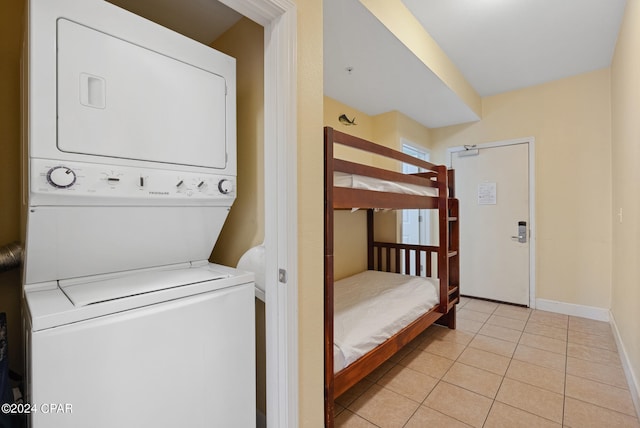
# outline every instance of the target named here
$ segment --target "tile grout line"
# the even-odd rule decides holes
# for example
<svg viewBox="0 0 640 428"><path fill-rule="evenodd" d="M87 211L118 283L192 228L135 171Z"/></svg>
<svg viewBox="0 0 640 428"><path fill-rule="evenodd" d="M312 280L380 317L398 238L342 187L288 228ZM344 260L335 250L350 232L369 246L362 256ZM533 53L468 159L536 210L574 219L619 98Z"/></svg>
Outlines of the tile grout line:
<svg viewBox="0 0 640 428"><path fill-rule="evenodd" d="M448 368L438 380L438 381L434 386L433 388L422 401L416 411L422 406L424 405L424 403L437 387L440 383L442 383L444 378L449 371L450 371L453 366L458 360L462 354L469 346L469 345L473 340L477 334L478 333L474 331L473 336L469 342L469 343L465 344L464 347L465 346L462 352L457 356L455 360L453 360L453 364ZM424 406L428 408L431 410L435 411L448 417L458 421L466 424L466 422L460 420L450 415L446 414L443 413L436 409L434 409L426 405ZM411 419L410 417L409 419L405 424L409 422ZM424 352L429 352L426 350L421 350ZM464 330L460 330L469 333L471 332L469 332ZM437 354L432 354L435 355Z"/></svg>
<svg viewBox="0 0 640 428"><path fill-rule="evenodd" d="M535 324L539 324L546 325L543 323L537 323L530 318L536 310L528 308L529 310L529 314L525 320L525 324L522 330L515 330L520 332L520 335L516 344L516 349L521 343L520 342L525 332L527 326L530 321ZM497 392L496 391L496 396L492 401L491 407L490 407L484 422L483 425L485 424L489 414L495 403L497 397L497 393L499 392L501 388L507 373L514 359L515 348L509 359L509 363L505 372ZM529 414L540 418L540 417L551 422L558 423L554 421L545 417L529 411L500 402L500 403L510 407ZM492 315L495 315L495 311L501 306L499 306L492 311L487 320L482 322L482 326L475 332L473 332L473 338L483 334L479 331L486 325L487 325L488 321ZM543 351L552 353L558 355L563 355L565 359L565 372L564 376L566 377L566 372L567 356L565 353L564 355L556 352L546 350L542 348L532 347L532 348ZM527 382L522 382L526 385L528 385L545 390L547 389L539 386L531 384ZM546 369L550 369L549 367L544 366L533 363L529 363ZM529 333L529 334L542 337L549 338L549 336L546 336L533 333ZM565 396L563 393L563 414L562 418L564 419L564 402ZM568 334L568 323L567 328L563 330L565 330L565 338ZM484 351L497 355L502 355L491 351ZM565 347L569 346L568 345L568 337L565 343ZM471 333L470 330L466 332ZM470 347L468 344L466 348ZM473 340L468 343L470 344ZM498 337L494 339L499 339ZM491 335L490 337L494 338ZM521 345L528 346L523 344ZM562 425L562 422L559 424ZM471 310L473 309L468 309ZM491 325L493 324L488 324ZM566 380L565 383L566 385ZM467 388L462 388L465 389ZM473 392L475 391L470 391Z"/></svg>
<svg viewBox="0 0 640 428"><path fill-rule="evenodd" d="M489 321L493 316L497 316L496 311L501 307L499 304L490 312L484 312L484 314L488 315L485 321L475 321L481 326L475 331L456 329L467 334L470 336L470 340L465 344L461 351L452 362L451 366L442 374L433 388L421 402L415 401L418 405L415 411L411 414L403 425L404 426L411 421L421 407L432 393L435 388L441 383L446 383L474 393L483 396L485 395L479 393L446 381L443 379L451 370L456 363L467 364L460 362L460 356L466 351L470 349L482 349L469 346L479 335L482 336L481 329L488 325L492 325ZM525 331L530 322L534 324L539 324L532 317L536 310L530 310L525 320L523 330L515 330L520 332L517 343L515 341L516 347L509 358L509 362L496 393L496 395L492 400L489 409L483 423L485 425L489 415L494 407L498 392L502 386L507 373L513 362L515 351L520 344ZM565 334L566 341L565 343L564 380L563 395L562 420L561 425L564 426L565 415L566 411L568 370L568 352L570 331L569 330L570 318L567 316L567 326ZM576 400L581 402L623 415L627 415L627 414L607 407L581 400ZM430 410L454 419L459 420L455 417L425 405ZM625 389L619 387L587 378L583 378L596 383L613 387L617 389ZM350 411L350 412L363 419L375 426L377 425L360 415L350 410L348 406L344 408ZM606 363L575 357L577 359L585 361L605 365L609 365ZM539 417L541 416L519 408L507 405L508 406L535 416ZM542 334L532 333L528 334L554 339L556 338L552 336L546 336ZM600 348L595 346L581 345L587 347L600 349L600 350L612 352L605 348ZM422 351L441 357L445 357L422 348ZM537 349L559 355L561 354L542 348L535 348ZM403 366L398 362L394 362L390 370L398 366ZM377 383L379 379L371 383L383 388L385 387ZM502 355L495 352L484 350L487 352L498 355ZM487 371L487 370L478 367L470 366L480 370ZM550 367L540 366L538 364L532 363L533 364L544 368L548 368ZM432 338L435 340L443 340L440 338ZM357 397L361 397L366 391L361 394ZM469 308L469 311L474 311L474 309ZM453 340L452 343L460 343ZM536 385L531 385L540 388L542 388ZM519 319L515 317L511 319ZM501 338L493 338L497 340ZM380 377L380 378L384 377L384 374ZM488 336L492 338L494 336Z"/></svg>
<svg viewBox="0 0 640 428"><path fill-rule="evenodd" d="M563 388L563 400L562 415L562 419L561 423L562 427L565 427L565 418L566 408L567 396L566 392L567 386L568 362L569 335L570 321L568 316L567 323L567 327L565 353L566 351L565 358L564 383Z"/></svg>
<svg viewBox="0 0 640 428"><path fill-rule="evenodd" d="M541 418L550 422L557 423L557 422L540 415L527 410L522 409L499 401L501 404L525 413L529 414L538 418ZM531 316L535 311L535 309L531 309L525 323L525 327L521 332L520 338L516 344L516 349L521 344L520 341L524 333L529 322L537 323L533 320L531 320ZM545 391L554 392L548 390L545 388L522 381L509 378L510 379L520 383L544 390ZM511 357L506 371L503 377L503 381L507 377L507 373L514 359L515 350ZM558 371L554 369L533 363L528 363L536 366L551 370ZM558 355L562 355L554 352L539 348L532 347L532 348L548 352L551 352ZM564 405L564 393L563 395L563 407ZM566 364L566 355L565 357L565 366ZM535 333L527 333L532 335ZM523 346L529 346L524 344L523 344ZM497 401L495 398L493 402ZM502 381L500 387L502 387ZM542 337L547 337L546 335ZM563 411L564 413L564 406ZM497 393L496 396L497 399Z"/></svg>
<svg viewBox="0 0 640 428"><path fill-rule="evenodd" d="M505 372L495 393L495 395L492 401L488 411L486 415L482 424L483 428L486 423L489 416L489 415L495 404L497 396L501 388L503 383L506 376L506 374L511 364L512 359L510 359L505 371ZM512 352L515 352L515 348L514 351Z"/></svg>
<svg viewBox="0 0 640 428"><path fill-rule="evenodd" d="M454 362L449 368L443 375L439 382L443 382L444 377L455 364L463 353L468 349L470 345L479 333L482 328L484 327L491 316L495 311L495 309L494 309L486 320L482 322L482 324L478 331L473 333L473 336L470 341L466 344L464 349L457 357L454 361ZM482 424L483 427L486 422L486 420L495 400L495 397L491 404ZM475 392L461 387L457 385L455 385L455 386L466 390L472 392L476 393ZM461 422L466 424L467 423L456 418L453 418L460 421ZM481 395L483 394L479 394L477 395ZM475 311L478 312L480 311ZM465 363L460 363L463 364ZM497 395L497 390L496 393Z"/></svg>
<svg viewBox="0 0 640 428"><path fill-rule="evenodd" d="M442 378L439 378L438 381L425 397L422 401L418 402L418 406L404 423L403 426L404 427L408 424L418 411L420 408L431 394L442 380ZM419 350L422 352L429 352L425 350L427 349L420 349L417 347L415 347L414 350ZM441 414L444 414L440 412L427 406L425 407L427 407L431 410L435 411ZM444 377L450 368L441 376ZM400 362L396 363L395 363L394 367L401 364L398 363ZM439 340L436 338L434 338L434 340ZM407 366L403 366L403 367L408 368ZM448 416L450 415L446 415L444 416Z"/></svg>
<svg viewBox="0 0 640 428"><path fill-rule="evenodd" d="M423 406L428 397L432 394L434 389L442 382L453 385L465 390L481 395L484 395L463 387L453 384L444 380L445 377L456 363L460 362L460 357L467 349L481 349L471 347L470 344L481 334L480 330L488 325L494 325L488 322L492 318L490 317L496 316L496 312L500 307L499 305L489 313L485 312L483 313L488 315L485 321L470 320L476 322L481 326L475 331L456 329L467 334L470 336L470 340L465 344L462 350L453 361L452 365L445 371L431 390L422 401L418 402L418 406L414 412L407 419L403 426L406 426L413 418L422 405ZM564 426L565 420L566 407L567 397L566 393L567 389L568 369L568 352L570 331L569 330L570 318L567 316L567 325L564 337L566 338L565 347L564 375L563 396L562 419L561 425ZM515 330L520 332L518 340L516 343L516 349L520 344L525 331L529 323L545 325L548 327L552 327L552 325L541 323L537 323L532 317L536 310L530 310L528 315L525 320L523 330ZM513 362L515 352L515 348L509 359L509 363L503 376L495 396L491 401L491 405L483 423L485 425L489 415L494 407L497 395L497 394L502 386L507 373ZM627 414L607 407L581 400L576 400L581 402L623 415L627 416ZM424 406L430 410L454 419L460 420L448 414L432 408L428 406ZM614 385L610 385L596 380L592 380L588 378L583 378L594 382L613 387L617 389L624 389ZM575 357L575 358L580 360L605 365L609 365L604 362L592 361L592 360ZM526 413L539 417L541 416L516 407L505 405ZM546 336L542 334L533 333L529 332L529 334L552 339L557 339L553 336ZM601 348L597 346L590 346L585 344L584 347L596 348L600 350L612 352L605 348ZM559 355L561 354L542 348L537 348L537 349ZM434 355L442 357L443 355L435 354L425 349L421 350ZM393 367L402 366L398 362L394 362ZM485 350L485 352L493 353L497 355L502 355L497 353ZM533 363L532 364L545 368L550 368ZM484 369L473 366L470 366L485 371ZM376 426L378 426L364 418L362 418ZM434 338L434 340L443 340L440 338ZM377 381L372 384L377 384L382 387ZM473 309L469 308L468 311L474 311ZM452 341L455 343L459 343L454 340ZM511 319L519 319L515 317ZM357 416L362 417L362 416L356 414ZM587 334L587 332L581 332Z"/></svg>
<svg viewBox="0 0 640 428"><path fill-rule="evenodd" d="M437 387L441 383L443 382L465 390L482 396L482 394L478 394L477 392L469 390L460 386L452 384L448 382L444 381L444 378L451 369L459 359L466 349L468 349L470 344L475 338L479 334L479 330L484 326L491 315L495 312L495 311L498 308L494 309L486 320L482 322L482 326L476 332L472 332L464 330L459 330L467 333L472 334L472 338L468 343L463 346L465 346L462 352L457 356L453 363L438 380L438 381L434 387L430 392L420 404L418 408L424 404L424 403ZM465 424L470 425L465 422L451 415L445 414L436 409L430 407L425 405L429 409L437 412ZM495 401L495 398L490 406L489 411L485 417L485 420L482 425L485 423L492 406ZM424 349L423 352L430 352ZM404 424L406 425L411 418ZM480 311L475 311L478 312ZM435 355L437 354L432 354ZM460 363L463 364L465 363ZM417 408L416 411L417 413Z"/></svg>
<svg viewBox="0 0 640 428"><path fill-rule="evenodd" d="M514 355L523 333L527 323L530 318L532 312L530 311L525 322L525 325L522 330L520 336L512 353L505 371L504 375L503 375L499 386L497 390L488 412L483 423L483 427L485 425L492 410L497 400L497 397L504 382L507 377L507 373L512 364Z"/></svg>
<svg viewBox="0 0 640 428"><path fill-rule="evenodd" d="M502 379L490 406L482 426L486 424L488 417L492 410L497 399L498 392L499 392L508 371L514 358L513 357L515 353L515 348L514 350L509 358L509 363L505 371L504 375L501 375ZM525 324L522 330L511 329L520 332L520 335L516 344L516 348L520 343L520 339L521 339L527 324L529 321L532 313L535 311L529 308L529 313L525 321ZM480 331L488 322L492 315L496 315L495 312L500 306L499 305L491 313L488 319L482 323L482 327L478 331L474 333L474 339L477 335L481 335ZM504 405L518 410L532 415L537 417L541 416L536 414L525 410L517 408L505 403L499 402ZM486 336L495 339L502 340L506 342L511 342L506 340L498 338L495 338L491 336ZM485 350L485 352L491 353L496 355L503 356L494 352ZM473 367L480 370L487 371L487 370L480 368L472 366ZM462 387L458 386L459 387L466 390L471 392L475 392ZM522 319L516 318L511 318L512 319L520 320ZM550 421L548 418L544 418L545 419ZM474 340L472 339L469 344ZM470 347L467 344L466 347ZM472 348L475 349L480 349L478 348ZM492 323L488 325L493 325ZM494 373L489 371L488 371L490 373ZM534 384L530 386L535 386ZM511 317L507 317L505 318L509 318Z"/></svg>
<svg viewBox="0 0 640 428"><path fill-rule="evenodd" d="M568 356L569 336L570 324L571 316L568 317L567 338L567 354L565 364L565 384L564 389L563 412L563 421L562 426L565 427L565 421L564 417L566 406L567 396L566 392L568 377L568 362L569 354ZM605 406L604 406L586 401L572 397L569 397L574 400L603 409L608 411L617 413L621 415L630 416L625 413ZM614 385L610 385L602 382L577 375L574 376L596 383L613 387L620 389ZM592 362L604 365L609 366L609 364L597 362L576 357L571 357L579 360L584 361ZM580 345L591 348L603 349L594 346Z"/></svg>

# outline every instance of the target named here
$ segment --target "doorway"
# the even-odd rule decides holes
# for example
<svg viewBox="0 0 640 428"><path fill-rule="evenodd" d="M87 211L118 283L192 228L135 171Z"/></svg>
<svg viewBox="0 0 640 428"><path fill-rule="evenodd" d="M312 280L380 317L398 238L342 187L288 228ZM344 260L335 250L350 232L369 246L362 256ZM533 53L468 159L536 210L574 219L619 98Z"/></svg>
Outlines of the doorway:
<svg viewBox="0 0 640 428"><path fill-rule="evenodd" d="M534 180L533 160L534 156L534 138L523 139L460 147L449 149L449 164L455 171L456 196L460 201L461 295L533 307L535 303L535 217L533 184Z"/></svg>
<svg viewBox="0 0 640 428"><path fill-rule="evenodd" d="M298 427L298 314L297 271L297 158L296 121L295 117L297 93L296 31L297 21L295 4L289 0L219 0L224 4L264 27L264 162L265 222L264 243L266 251L265 271L266 371L267 417L266 425L272 427Z"/></svg>

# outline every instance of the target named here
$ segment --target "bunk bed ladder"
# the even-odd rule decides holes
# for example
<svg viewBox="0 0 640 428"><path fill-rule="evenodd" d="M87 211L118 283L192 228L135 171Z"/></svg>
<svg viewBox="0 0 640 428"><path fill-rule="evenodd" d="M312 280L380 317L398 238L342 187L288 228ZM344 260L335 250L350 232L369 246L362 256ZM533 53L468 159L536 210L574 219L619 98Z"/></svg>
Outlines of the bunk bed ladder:
<svg viewBox="0 0 640 428"><path fill-rule="evenodd" d="M448 303L450 309L459 302L460 296L459 265L460 267L459 240L459 204L457 199L451 198L449 200L449 214L448 218L449 236L449 256L448 260L449 266L449 280Z"/></svg>
<svg viewBox="0 0 640 428"><path fill-rule="evenodd" d="M454 171L441 166L437 171L440 196L445 193L447 198L438 198L438 229L445 232L439 234L438 273L440 281L440 303L438 311L444 314L436 323L455 329L456 325L455 307L460 298L459 275L459 206L454 191Z"/></svg>
<svg viewBox="0 0 640 428"><path fill-rule="evenodd" d="M448 304L450 309L460 301L460 272L459 219L459 201L455 197L455 172L452 168L447 171L448 197L448 215L449 239L448 247L451 254L448 261L449 281Z"/></svg>

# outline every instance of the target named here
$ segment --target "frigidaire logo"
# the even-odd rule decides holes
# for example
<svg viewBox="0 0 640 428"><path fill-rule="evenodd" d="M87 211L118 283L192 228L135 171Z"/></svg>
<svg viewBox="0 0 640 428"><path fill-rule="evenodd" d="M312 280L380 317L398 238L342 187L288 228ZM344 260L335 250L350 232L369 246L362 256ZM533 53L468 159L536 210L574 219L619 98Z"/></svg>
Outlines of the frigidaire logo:
<svg viewBox="0 0 640 428"><path fill-rule="evenodd" d="M149 191L149 194L156 195L169 195L169 192L163 192Z"/></svg>

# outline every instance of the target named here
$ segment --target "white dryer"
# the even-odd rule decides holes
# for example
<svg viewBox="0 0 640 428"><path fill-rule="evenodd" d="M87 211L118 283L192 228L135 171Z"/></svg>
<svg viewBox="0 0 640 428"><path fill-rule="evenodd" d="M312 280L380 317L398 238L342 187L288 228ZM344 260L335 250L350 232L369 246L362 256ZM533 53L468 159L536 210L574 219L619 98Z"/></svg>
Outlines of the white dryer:
<svg viewBox="0 0 640 428"><path fill-rule="evenodd" d="M254 275L207 262L236 194L235 59L100 0L28 0L24 57L24 200L25 216L24 313L28 359L28 399L32 427L255 427Z"/></svg>

